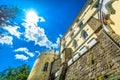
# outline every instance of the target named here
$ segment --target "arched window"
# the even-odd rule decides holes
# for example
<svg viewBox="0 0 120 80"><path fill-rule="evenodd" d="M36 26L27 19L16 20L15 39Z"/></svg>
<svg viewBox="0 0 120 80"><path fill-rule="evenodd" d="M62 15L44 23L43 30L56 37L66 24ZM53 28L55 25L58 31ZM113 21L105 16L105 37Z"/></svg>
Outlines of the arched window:
<svg viewBox="0 0 120 80"><path fill-rule="evenodd" d="M76 40L74 40L73 43L73 47L76 49L78 45Z"/></svg>
<svg viewBox="0 0 120 80"><path fill-rule="evenodd" d="M83 30L82 33L83 38L86 39L88 35L88 33L87 32Z"/></svg>
<svg viewBox="0 0 120 80"><path fill-rule="evenodd" d="M47 71L48 67L48 64L50 63L46 62L44 66L43 71Z"/></svg>
<svg viewBox="0 0 120 80"><path fill-rule="evenodd" d="M83 23L82 21L79 25L79 28L82 29L83 29Z"/></svg>

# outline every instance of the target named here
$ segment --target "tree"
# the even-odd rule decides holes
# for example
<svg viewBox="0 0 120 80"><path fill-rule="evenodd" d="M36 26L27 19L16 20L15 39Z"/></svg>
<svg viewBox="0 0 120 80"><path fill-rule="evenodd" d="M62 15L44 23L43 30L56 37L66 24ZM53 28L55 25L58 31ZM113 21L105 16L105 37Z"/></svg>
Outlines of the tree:
<svg viewBox="0 0 120 80"><path fill-rule="evenodd" d="M18 68L13 68L9 67L1 72L0 75L0 80L27 80L27 78L30 72L30 67L25 64L21 66L16 67Z"/></svg>
<svg viewBox="0 0 120 80"><path fill-rule="evenodd" d="M9 20L16 18L16 16L19 11L19 9L18 8L14 6L0 5L0 25L5 24L6 24L8 19Z"/></svg>
<svg viewBox="0 0 120 80"><path fill-rule="evenodd" d="M16 18L17 14L20 12L20 9L14 6L2 5L0 5L0 38L5 36L1 33L4 31L3 26L6 25L13 25L15 24L11 21Z"/></svg>

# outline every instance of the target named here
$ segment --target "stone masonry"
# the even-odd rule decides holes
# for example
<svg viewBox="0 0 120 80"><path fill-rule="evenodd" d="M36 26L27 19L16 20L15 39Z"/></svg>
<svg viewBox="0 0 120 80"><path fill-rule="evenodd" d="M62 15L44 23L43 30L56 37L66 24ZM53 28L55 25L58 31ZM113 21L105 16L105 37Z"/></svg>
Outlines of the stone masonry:
<svg viewBox="0 0 120 80"><path fill-rule="evenodd" d="M102 29L97 33L96 33L98 37L97 41L99 42L83 55L75 62L70 66L68 68L66 75L65 80L120 80L120 51L109 39L105 34L103 30ZM119 36L115 36L115 34L114 37L116 37L117 40L120 40Z"/></svg>

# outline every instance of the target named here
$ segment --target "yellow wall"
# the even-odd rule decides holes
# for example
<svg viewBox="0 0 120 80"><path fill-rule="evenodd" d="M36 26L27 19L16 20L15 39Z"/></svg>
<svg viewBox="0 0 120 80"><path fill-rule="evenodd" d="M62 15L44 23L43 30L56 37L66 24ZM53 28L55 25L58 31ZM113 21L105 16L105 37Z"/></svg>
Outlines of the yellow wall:
<svg viewBox="0 0 120 80"><path fill-rule="evenodd" d="M116 0L112 5L114 10L116 11L115 14L111 14L110 17L111 19L114 23L114 25L110 25L115 33L120 35L120 0Z"/></svg>
<svg viewBox="0 0 120 80"><path fill-rule="evenodd" d="M35 62L34 66L33 67L27 80L48 80L49 75L50 71L51 63L52 62L54 58L54 54L46 53L48 54L45 54L39 55ZM47 71L43 71L44 65L46 62L49 62L48 69Z"/></svg>
<svg viewBox="0 0 120 80"><path fill-rule="evenodd" d="M90 5L86 5L88 6L86 8L80 16L78 16L76 20L79 19L79 21L73 23L72 25L64 36L61 41L61 45L60 48L61 46L60 52L62 56L62 62L66 61L65 60L64 57L65 59L65 55L62 51L65 49L63 48L72 48L73 54L72 52L73 56L76 52L77 51L80 49L77 49L81 47L79 46L83 47L81 46L85 44L85 41L86 43L89 39L94 38L98 37L94 34L94 30L89 26L87 22L91 17L91 16L97 18L98 20L98 17L97 8L93 7L94 4ZM86 31L88 35L86 39L83 39L82 35L82 31ZM75 39L76 40L78 45L76 49L73 47L73 43ZM81 21L83 23L84 27L85 28L80 29L79 24L80 26ZM74 31L74 36L76 37L72 38L71 39L71 35ZM64 47L64 42L66 45L66 47Z"/></svg>

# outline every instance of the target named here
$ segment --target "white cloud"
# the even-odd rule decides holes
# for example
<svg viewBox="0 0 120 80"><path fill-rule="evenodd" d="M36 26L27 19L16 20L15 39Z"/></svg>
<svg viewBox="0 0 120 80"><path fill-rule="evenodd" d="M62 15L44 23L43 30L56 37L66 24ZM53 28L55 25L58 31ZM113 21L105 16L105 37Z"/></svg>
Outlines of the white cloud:
<svg viewBox="0 0 120 80"><path fill-rule="evenodd" d="M30 53L29 50L27 48L23 47L24 48L19 48L14 51L17 52L23 52L30 56L31 57L35 56L34 55L31 51Z"/></svg>
<svg viewBox="0 0 120 80"><path fill-rule="evenodd" d="M22 33L17 30L21 27L17 26L12 26L8 25L10 26L5 26L4 29L8 31L10 34L15 36L20 39L20 37Z"/></svg>
<svg viewBox="0 0 120 80"><path fill-rule="evenodd" d="M30 22L26 22L22 24L25 28L25 34L24 32L26 40L29 41L34 41L35 43L35 45L43 46L47 46L45 47L50 48L50 46L52 43L53 42L49 41L47 37L43 28L37 26L35 21L35 24L34 22L32 23ZM25 21L26 21L26 20L25 19Z"/></svg>
<svg viewBox="0 0 120 80"><path fill-rule="evenodd" d="M60 39L62 36L60 33L59 36L57 39L55 44L52 44L52 46L55 50L55 48L59 48L60 43Z"/></svg>
<svg viewBox="0 0 120 80"><path fill-rule="evenodd" d="M29 51L28 50L28 49L24 47L25 48L19 48L14 51L16 52L20 52L18 51L23 52Z"/></svg>
<svg viewBox="0 0 120 80"><path fill-rule="evenodd" d="M28 60L29 57L26 56L22 54L16 54L15 57L17 59L24 60Z"/></svg>
<svg viewBox="0 0 120 80"><path fill-rule="evenodd" d="M32 27L27 27L25 31L25 38L29 41L34 41L35 43L35 45L43 46L47 46L45 47L49 48L49 46L51 43L48 39L46 35L45 34L44 29L39 27L31 26Z"/></svg>
<svg viewBox="0 0 120 80"><path fill-rule="evenodd" d="M3 44L12 45L13 44L12 40L13 40L12 36L9 36L5 35L5 36L0 38L0 43Z"/></svg>
<svg viewBox="0 0 120 80"><path fill-rule="evenodd" d="M25 31L24 35L26 36L24 36L26 40L27 41L31 41L35 42L35 45L39 45L41 47L45 46L47 48L51 48L49 49L54 48L58 48L59 38L57 40L55 44L54 44L50 41L45 33L44 29L37 25L37 24L40 20L40 22L45 22L45 19L43 17L39 17L35 12L31 11L30 10L27 14L25 19L24 20L25 22L21 24L25 27ZM34 14L32 16L33 16L33 17L32 18L31 16L30 14ZM33 19L33 18L34 17L36 18ZM61 34L60 36L62 36Z"/></svg>
<svg viewBox="0 0 120 80"><path fill-rule="evenodd" d="M40 22L45 22L45 19L43 17L39 17Z"/></svg>
<svg viewBox="0 0 120 80"><path fill-rule="evenodd" d="M29 23L29 24L33 23L33 24L37 25L37 22L41 21L39 22L45 22L45 19L42 17L41 16L39 17L35 11L31 10L30 10L28 11L27 12L25 22Z"/></svg>
<svg viewBox="0 0 120 80"><path fill-rule="evenodd" d="M39 51L35 51L35 53L41 53Z"/></svg>
<svg viewBox="0 0 120 80"><path fill-rule="evenodd" d="M38 20L39 22L39 17L35 11L31 10L29 11L27 11L25 22L29 23L30 25L30 23L37 24Z"/></svg>
<svg viewBox="0 0 120 80"><path fill-rule="evenodd" d="M62 38L64 36L61 34L59 34L59 37Z"/></svg>
<svg viewBox="0 0 120 80"><path fill-rule="evenodd" d="M58 48L59 46L60 38L58 36L56 43L51 45L53 46L51 47L55 48Z"/></svg>

